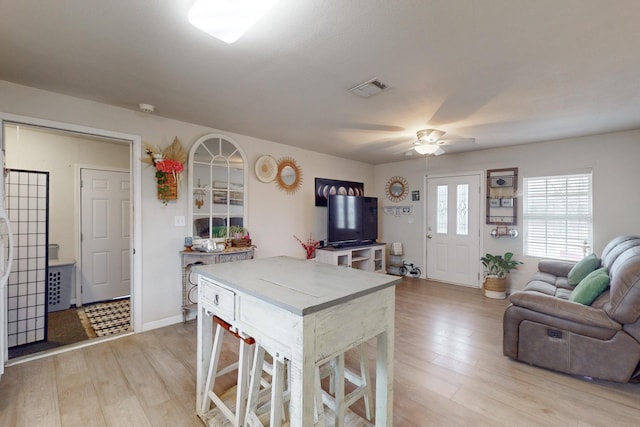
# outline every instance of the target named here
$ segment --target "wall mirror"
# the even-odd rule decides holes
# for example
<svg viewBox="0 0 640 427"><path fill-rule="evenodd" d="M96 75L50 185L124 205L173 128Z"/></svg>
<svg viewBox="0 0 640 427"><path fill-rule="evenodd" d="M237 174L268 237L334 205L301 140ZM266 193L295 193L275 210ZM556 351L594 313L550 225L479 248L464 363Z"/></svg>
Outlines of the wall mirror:
<svg viewBox="0 0 640 427"><path fill-rule="evenodd" d="M385 187L385 191L387 198L393 202L399 202L403 200L407 197L409 190L408 181L404 178L399 176L395 176L389 179Z"/></svg>
<svg viewBox="0 0 640 427"><path fill-rule="evenodd" d="M247 228L246 218L247 194L246 188L247 178L247 163L245 155L237 143L224 135L214 134L208 134L198 139L190 149L188 164L188 217L192 226L192 236L204 238L228 237L230 226L242 226Z"/></svg>
<svg viewBox="0 0 640 427"><path fill-rule="evenodd" d="M279 188L289 193L294 193L299 189L302 179L302 172L293 158L282 158L278 163L278 170L276 180Z"/></svg>

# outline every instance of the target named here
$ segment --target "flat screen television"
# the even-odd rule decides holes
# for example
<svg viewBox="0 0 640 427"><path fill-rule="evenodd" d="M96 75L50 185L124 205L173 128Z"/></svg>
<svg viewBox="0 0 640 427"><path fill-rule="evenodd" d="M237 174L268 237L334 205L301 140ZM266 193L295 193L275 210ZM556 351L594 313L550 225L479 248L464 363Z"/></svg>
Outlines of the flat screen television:
<svg viewBox="0 0 640 427"><path fill-rule="evenodd" d="M372 243L376 241L378 236L378 199L374 197L351 196L345 195L332 195L328 197L327 206L327 244L336 247L349 246Z"/></svg>

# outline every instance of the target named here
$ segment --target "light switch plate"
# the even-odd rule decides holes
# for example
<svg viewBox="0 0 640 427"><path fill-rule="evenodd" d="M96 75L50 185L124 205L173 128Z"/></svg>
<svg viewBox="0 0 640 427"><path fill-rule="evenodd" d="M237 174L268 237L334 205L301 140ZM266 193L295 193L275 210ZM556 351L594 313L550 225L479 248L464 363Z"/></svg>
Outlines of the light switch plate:
<svg viewBox="0 0 640 427"><path fill-rule="evenodd" d="M177 227L185 226L186 225L185 220L185 216L175 216L174 219L174 225Z"/></svg>

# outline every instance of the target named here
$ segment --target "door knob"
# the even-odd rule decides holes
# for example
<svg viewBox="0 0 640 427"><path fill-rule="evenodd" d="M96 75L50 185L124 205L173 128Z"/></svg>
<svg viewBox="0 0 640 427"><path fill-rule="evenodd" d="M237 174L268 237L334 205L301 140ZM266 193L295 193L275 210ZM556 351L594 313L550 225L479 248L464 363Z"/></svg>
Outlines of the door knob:
<svg viewBox="0 0 640 427"><path fill-rule="evenodd" d="M432 237L431 233L430 235L429 233L427 236L428 239L431 239Z"/></svg>

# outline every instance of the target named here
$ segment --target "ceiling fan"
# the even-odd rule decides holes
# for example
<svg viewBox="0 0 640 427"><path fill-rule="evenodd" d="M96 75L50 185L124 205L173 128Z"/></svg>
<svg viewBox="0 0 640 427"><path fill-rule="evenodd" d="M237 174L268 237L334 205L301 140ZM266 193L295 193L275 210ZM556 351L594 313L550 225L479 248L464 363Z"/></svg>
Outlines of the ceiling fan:
<svg viewBox="0 0 640 427"><path fill-rule="evenodd" d="M446 153L444 146L460 142L466 142L475 143L475 138L458 138L444 139L443 137L446 133L445 131L434 129L422 129L417 132L417 140L413 143L415 151L423 155L433 155L437 156Z"/></svg>

